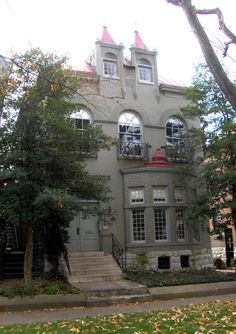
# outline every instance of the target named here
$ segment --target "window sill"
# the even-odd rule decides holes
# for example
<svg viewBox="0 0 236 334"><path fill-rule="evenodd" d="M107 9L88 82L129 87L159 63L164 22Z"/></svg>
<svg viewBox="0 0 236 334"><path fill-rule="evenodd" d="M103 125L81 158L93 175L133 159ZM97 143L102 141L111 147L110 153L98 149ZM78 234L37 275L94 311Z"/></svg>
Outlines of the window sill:
<svg viewBox="0 0 236 334"><path fill-rule="evenodd" d="M154 83L154 82L145 81L139 80L138 82L142 84L152 85L153 87Z"/></svg>
<svg viewBox="0 0 236 334"><path fill-rule="evenodd" d="M103 77L109 79L107 78L111 79L118 80L121 78L116 76L103 74Z"/></svg>

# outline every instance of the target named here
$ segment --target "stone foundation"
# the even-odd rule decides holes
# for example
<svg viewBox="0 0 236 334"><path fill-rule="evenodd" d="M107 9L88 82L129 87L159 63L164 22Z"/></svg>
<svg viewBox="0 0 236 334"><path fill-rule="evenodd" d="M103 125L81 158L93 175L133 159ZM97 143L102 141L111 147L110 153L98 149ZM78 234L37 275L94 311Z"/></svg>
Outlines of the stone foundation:
<svg viewBox="0 0 236 334"><path fill-rule="evenodd" d="M151 251L147 252L145 251L137 253L133 253L127 252L127 270L169 270L176 271L188 269L195 269L197 270L202 269L213 268L213 258L211 249L200 249L198 250L190 250L168 251L163 252L159 251ZM168 267L169 263L169 268L163 268L163 263Z"/></svg>
<svg viewBox="0 0 236 334"><path fill-rule="evenodd" d="M212 247L212 249L213 259L217 258L221 258L225 263L226 259L226 254L225 247Z"/></svg>

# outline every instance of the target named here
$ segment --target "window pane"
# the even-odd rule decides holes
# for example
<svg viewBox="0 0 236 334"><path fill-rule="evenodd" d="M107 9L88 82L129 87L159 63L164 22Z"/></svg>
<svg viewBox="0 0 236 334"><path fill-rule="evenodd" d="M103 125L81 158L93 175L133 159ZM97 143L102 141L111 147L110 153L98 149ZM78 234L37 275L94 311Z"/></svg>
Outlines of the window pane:
<svg viewBox="0 0 236 334"><path fill-rule="evenodd" d="M119 128L120 149L120 154L123 155L134 155L138 156L142 155L142 148L140 144L142 143L142 130L141 123L139 119L134 113L130 112L123 112L119 119Z"/></svg>
<svg viewBox="0 0 236 334"><path fill-rule="evenodd" d="M154 210L155 224L155 240L167 240L167 214L166 209L162 209L160 208L161 209L156 209Z"/></svg>
<svg viewBox="0 0 236 334"><path fill-rule="evenodd" d="M74 119L74 123L76 128L79 129L83 129L82 120L83 119Z"/></svg>
<svg viewBox="0 0 236 334"><path fill-rule="evenodd" d="M116 76L117 74L117 64L113 62L109 62L105 61L104 64L104 73L105 75Z"/></svg>
<svg viewBox="0 0 236 334"><path fill-rule="evenodd" d="M76 128L80 130L85 130L91 122L91 118L89 112L86 110L82 109L78 111L73 113L71 116L71 117L74 122L75 129Z"/></svg>
<svg viewBox="0 0 236 334"><path fill-rule="evenodd" d="M142 81L151 82L151 69L147 67L139 67L139 80Z"/></svg>
<svg viewBox="0 0 236 334"><path fill-rule="evenodd" d="M136 190L131 190L130 193L130 199L131 203L143 203L144 201L144 190L142 189L138 189Z"/></svg>
<svg viewBox="0 0 236 334"><path fill-rule="evenodd" d="M132 218L133 236L133 241L145 241L146 236L145 235L145 229L144 214L144 210L133 210L132 213Z"/></svg>
<svg viewBox="0 0 236 334"><path fill-rule="evenodd" d="M180 240L184 240L185 238L185 234L184 217L184 209L176 209L176 229L177 239Z"/></svg>
<svg viewBox="0 0 236 334"><path fill-rule="evenodd" d="M182 137L183 138L186 133L186 129L184 123L180 120L176 118L173 117L169 119L166 124L166 137L167 143L174 145L180 145L183 141Z"/></svg>
<svg viewBox="0 0 236 334"><path fill-rule="evenodd" d="M184 200L184 196L183 189L179 187L177 187L176 189L175 187L174 193L174 197L176 202L183 202Z"/></svg>
<svg viewBox="0 0 236 334"><path fill-rule="evenodd" d="M154 203L157 202L166 202L167 200L167 188L165 187L159 187L161 188L157 188L153 189L153 199Z"/></svg>

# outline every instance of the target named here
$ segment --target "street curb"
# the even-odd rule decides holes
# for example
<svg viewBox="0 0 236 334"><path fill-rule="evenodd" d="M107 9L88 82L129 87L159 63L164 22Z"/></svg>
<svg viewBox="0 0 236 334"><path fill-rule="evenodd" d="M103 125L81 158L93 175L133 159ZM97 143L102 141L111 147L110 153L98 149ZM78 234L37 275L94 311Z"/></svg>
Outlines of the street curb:
<svg viewBox="0 0 236 334"><path fill-rule="evenodd" d="M198 297L216 295L225 294L236 293L236 281L228 281L224 282L207 283L199 284L185 285L177 286L157 287L148 289L149 293L151 294L153 299L168 300L177 298L181 298Z"/></svg>
<svg viewBox="0 0 236 334"><path fill-rule="evenodd" d="M0 297L0 312L23 311L55 308L78 307L89 307L89 301L88 294L81 292L80 294L52 295L41 295L9 298L5 297ZM148 288L148 291L151 297L151 300L168 300L180 298L184 298L208 296L213 296L215 295L236 293L236 281L221 282L188 285L174 286ZM107 305L102 304L101 306L108 306L112 304L108 302Z"/></svg>

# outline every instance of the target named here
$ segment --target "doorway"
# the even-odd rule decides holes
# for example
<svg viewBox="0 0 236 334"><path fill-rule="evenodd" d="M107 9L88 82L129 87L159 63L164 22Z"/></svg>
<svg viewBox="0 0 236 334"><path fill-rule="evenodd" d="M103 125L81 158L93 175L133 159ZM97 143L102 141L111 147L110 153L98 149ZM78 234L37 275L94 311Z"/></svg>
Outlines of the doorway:
<svg viewBox="0 0 236 334"><path fill-rule="evenodd" d="M100 247L99 229L98 222L99 221L97 216L84 216L80 211L77 216L73 220L70 225L69 232L69 237L68 250L71 252L86 252L99 251Z"/></svg>

